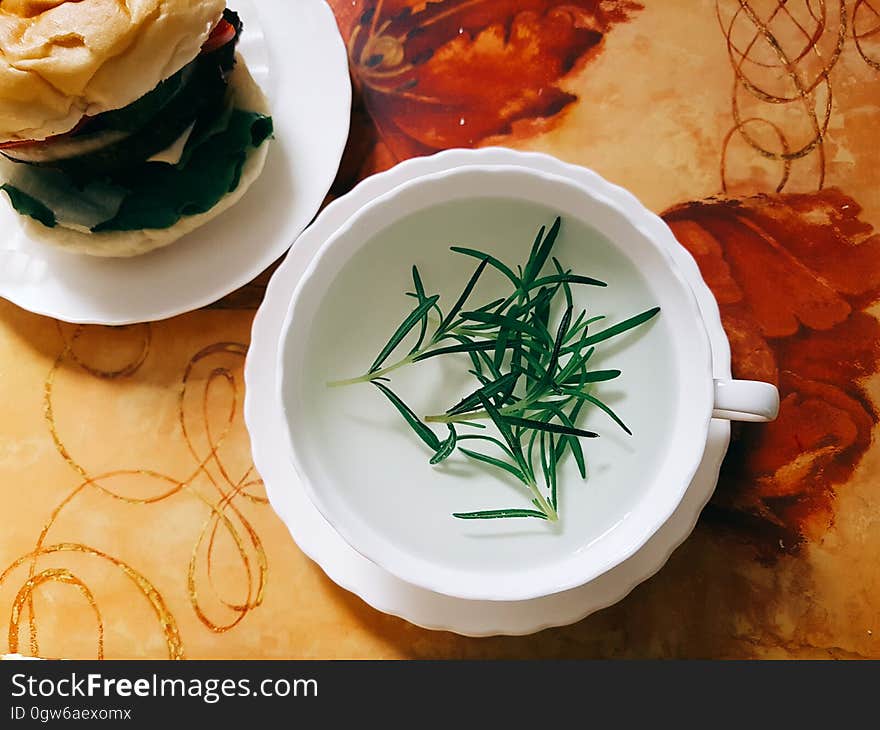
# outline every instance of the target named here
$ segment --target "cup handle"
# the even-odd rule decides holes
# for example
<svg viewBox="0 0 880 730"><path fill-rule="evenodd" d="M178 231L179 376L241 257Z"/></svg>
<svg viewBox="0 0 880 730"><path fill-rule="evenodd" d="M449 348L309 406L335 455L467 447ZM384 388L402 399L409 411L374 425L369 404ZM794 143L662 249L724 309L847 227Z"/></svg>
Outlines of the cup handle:
<svg viewBox="0 0 880 730"><path fill-rule="evenodd" d="M732 421L765 422L772 421L777 417L779 409L779 394L777 388L772 384L760 381L725 379L715 379L714 384L715 399L713 417Z"/></svg>

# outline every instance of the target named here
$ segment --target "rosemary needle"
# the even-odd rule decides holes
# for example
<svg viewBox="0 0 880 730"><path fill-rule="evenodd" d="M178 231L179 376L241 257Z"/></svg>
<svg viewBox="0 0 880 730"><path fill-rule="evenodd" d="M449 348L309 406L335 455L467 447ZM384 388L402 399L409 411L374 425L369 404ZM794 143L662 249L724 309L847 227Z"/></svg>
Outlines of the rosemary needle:
<svg viewBox="0 0 880 730"><path fill-rule="evenodd" d="M592 326L606 318L574 311L572 285L606 287L605 281L573 273L551 254L563 224L558 216L548 229L540 228L524 265L513 268L496 257L472 248L453 246L451 251L480 261L451 308L444 315L437 295L427 295L419 268L412 266L414 308L406 315L363 375L327 383L330 388L371 382L395 408L421 442L431 451L430 464L440 464L457 450L467 458L499 470L521 482L531 500L531 508L491 509L454 513L455 518L470 520L533 518L554 522L558 520L558 464L570 450L582 477L586 477L586 462L580 439L595 439L599 434L576 426L585 405L598 408L629 436L633 432L593 390L596 384L611 381L622 375L617 369L590 370L589 363L597 345L646 324L661 311L656 306L593 333ZM387 375L402 367L443 356L467 356L476 388L443 413L420 418L387 383ZM513 286L507 296L476 306L469 304L475 289L486 270L491 267ZM550 330L550 313L560 293L566 306L559 324ZM415 330L415 342L406 354L390 364L385 364ZM463 446L476 441L493 454ZM445 426L447 433L441 438L430 425ZM458 427L476 427L477 433L459 434ZM548 261L552 262L554 272L541 275ZM496 427L487 433L483 420Z"/></svg>

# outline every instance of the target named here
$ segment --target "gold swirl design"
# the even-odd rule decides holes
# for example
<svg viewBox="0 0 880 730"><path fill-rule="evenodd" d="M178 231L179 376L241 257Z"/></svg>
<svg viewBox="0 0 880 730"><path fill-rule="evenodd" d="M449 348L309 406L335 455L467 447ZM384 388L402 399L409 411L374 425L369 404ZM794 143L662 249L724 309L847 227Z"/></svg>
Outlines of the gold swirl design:
<svg viewBox="0 0 880 730"><path fill-rule="evenodd" d="M880 71L880 12L873 5L872 0L856 0L852 13L853 37L857 51L865 62L874 69Z"/></svg>
<svg viewBox="0 0 880 730"><path fill-rule="evenodd" d="M38 655L32 604L33 591L42 583L53 580L72 584L79 588L96 615L98 631L97 658L103 658L104 638L103 621L98 607L91 592L86 585L66 569L52 569L33 575L33 565L38 557L64 552L72 552L101 558L119 569L132 580L153 608L165 636L170 659L184 659L183 647L176 624L162 597L145 577L125 563L103 552L85 545L76 543L62 543L45 547L41 547L17 560L0 575L0 585L11 572L26 562L30 560L32 574L19 591L13 606L9 629L9 645L11 653L17 653L19 645L18 638L22 608L26 603L30 605L31 651L33 655Z"/></svg>
<svg viewBox="0 0 880 730"><path fill-rule="evenodd" d="M762 14L750 0L716 0L716 14L723 33L734 76L732 99L733 126L726 136L722 145L721 176L722 188L726 193L730 185L731 144L734 139L742 141L755 154L781 164L781 174L775 191L781 192L789 182L793 163L816 154L817 189L824 187L826 161L824 144L832 112L833 96L830 74L843 50L847 26L846 0L838 0L836 14L830 10L831 0L779 0ZM799 110L796 122L792 122L792 109Z"/></svg>
<svg viewBox="0 0 880 730"><path fill-rule="evenodd" d="M17 594L14 601L10 623L8 641L10 652L17 653L19 646L19 630L22 609L26 602L30 604L33 592L44 583L52 581L73 585L78 589L95 614L97 625L97 657L102 659L104 655L103 634L103 621L93 595L87 585L66 568L46 569L26 581Z"/></svg>
<svg viewBox="0 0 880 730"><path fill-rule="evenodd" d="M76 553L96 558L126 575L153 609L171 659L184 659L184 646L175 619L157 588L132 566L96 548L68 540L47 546L47 538L59 518L87 490L133 505L155 504L184 494L203 505L207 513L194 544L186 570L186 591L195 615L209 631L221 633L232 629L263 601L269 566L260 537L240 508L238 503L267 504L266 498L255 489L263 485L250 461L238 476L222 455L240 413L240 366L248 349L242 343L222 342L204 348L189 360L181 379L177 397L178 417L183 439L194 462L191 472L180 477L149 469L122 469L93 474L72 454L59 433L54 395L58 373L77 368L95 378L113 380L135 377L147 361L151 351L152 331L149 325L119 328L77 327L72 330L58 324L64 346L51 367L44 384L44 417L57 452L81 480L51 512L31 552L18 558L0 574L0 586L18 570L27 568L27 576L16 594L11 611L8 635L10 652L18 652L21 628L28 627L30 654L40 655L34 595L47 583L64 584L76 589L94 613L96 625L96 656L104 657L105 623L98 604L88 584L67 567L52 567L38 570L40 559L60 553ZM245 584L239 597L224 596L215 579L215 554L221 536L225 536L242 568ZM116 487L116 482L137 476L156 484L155 492L141 496L129 496ZM81 348L85 336L112 337L113 347ZM118 356L119 351L131 350L122 364L89 361L81 351L93 351L92 360ZM219 412L221 424L214 423Z"/></svg>
<svg viewBox="0 0 880 730"><path fill-rule="evenodd" d="M219 455L221 445L227 437L238 410L237 390L234 378L228 369L214 367L203 381L202 414L206 439L205 450L200 452L188 428L185 403L190 382L196 368L218 354L230 354L245 358L246 346L235 343L218 343L202 350L188 364L183 377L183 384L179 396L179 410L184 439L193 458L199 463L201 471L220 495L220 502L210 505L211 513L204 524L192 553L187 576L187 584L192 604L201 621L214 632L222 632L233 628L254 608L262 603L268 567L265 553L259 536L235 504L235 499L241 495L250 501L266 503L266 498L248 492L248 487L262 485L261 480L252 478L254 470L252 463L238 480L232 477ZM213 578L212 559L218 530L222 525L234 542L247 577L246 600L238 602L221 597ZM203 611L198 597L196 567L204 545L208 582L212 592L226 608L235 613L231 620L221 623L215 622ZM212 430L208 409L209 395L219 386L226 386L230 395L227 416L223 431L215 436ZM253 551L253 560L247 553ZM209 469L212 464L216 471Z"/></svg>

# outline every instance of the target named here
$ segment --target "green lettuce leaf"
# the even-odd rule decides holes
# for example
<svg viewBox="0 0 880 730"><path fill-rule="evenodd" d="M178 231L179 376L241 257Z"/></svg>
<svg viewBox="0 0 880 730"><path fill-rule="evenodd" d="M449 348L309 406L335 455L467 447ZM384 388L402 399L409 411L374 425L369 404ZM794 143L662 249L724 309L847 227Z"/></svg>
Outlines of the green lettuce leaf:
<svg viewBox="0 0 880 730"><path fill-rule="evenodd" d="M99 182L123 198L107 208L111 217L96 222L90 229L95 232L169 228L183 217L208 212L226 195L239 187L242 169L250 151L262 145L273 133L272 117L237 109L222 115L202 133L191 137L179 164L175 166L159 162L146 162L134 168L101 180L78 185L77 200L85 201L85 192L100 189ZM20 214L29 216L50 227L67 222L62 210L54 210L50 201L39 195L39 187L29 188L27 193L11 182L0 187L8 194L13 206Z"/></svg>
<svg viewBox="0 0 880 730"><path fill-rule="evenodd" d="M15 210L38 221L48 227L55 227L57 222L55 215L52 210L34 197L9 184L0 185L0 190L6 192Z"/></svg>
<svg viewBox="0 0 880 730"><path fill-rule="evenodd" d="M8 180L5 187L10 197L17 196L18 204L13 198L13 205L20 212L28 214L24 207L33 208L35 202L48 211L48 215L38 207L37 215L29 214L51 228L56 223L88 229L115 216L119 210L127 191L102 179L94 179L82 186L75 184L67 174L59 171L26 164L6 163L3 168Z"/></svg>
<svg viewBox="0 0 880 730"><path fill-rule="evenodd" d="M170 227L183 217L207 212L227 194L235 190L240 182L241 171L250 149L259 147L272 133L272 119L256 113L234 110L225 129L206 138L196 140L191 150L185 151L185 163L175 166L159 163L147 163L139 168L136 174L117 178L116 182L130 190L115 217L94 227L94 231L117 231Z"/></svg>

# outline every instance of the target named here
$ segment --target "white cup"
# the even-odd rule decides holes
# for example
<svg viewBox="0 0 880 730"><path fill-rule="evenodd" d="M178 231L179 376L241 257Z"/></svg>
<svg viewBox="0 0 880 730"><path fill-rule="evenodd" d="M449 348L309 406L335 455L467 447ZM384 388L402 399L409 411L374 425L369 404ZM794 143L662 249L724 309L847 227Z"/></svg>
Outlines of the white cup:
<svg viewBox="0 0 880 730"><path fill-rule="evenodd" d="M763 382L713 379L709 339L695 297L668 250L673 238L657 236L657 217L635 202L616 203L608 195L612 186L599 178L589 185L517 166L468 166L410 181L365 206L323 245L294 292L279 349L278 395L283 405L291 459L309 496L326 519L352 547L399 578L432 591L467 599L509 601L532 599L580 586L631 557L664 523L679 504L703 456L711 417L748 421L770 421L778 414L779 396L775 386ZM556 214L563 218L559 255L574 272L606 279L609 287L576 294L613 321L658 304L661 316L607 348L608 367L621 367L620 391L608 390L635 434L630 439L592 413L602 437L585 444L589 478L582 484L570 463L561 471L561 520L556 526L534 520L456 521L451 513L479 508L529 506L529 498L494 473L474 473L470 461L453 459L431 468L425 450L378 391L368 384L328 390L325 381L363 373L407 310L408 267L418 262L427 287L439 289L447 304L471 274L477 261L449 253L449 244L468 244L515 262L529 248L538 225L550 223ZM419 412L437 412L453 386L441 364L425 362L394 373L393 387Z"/></svg>

